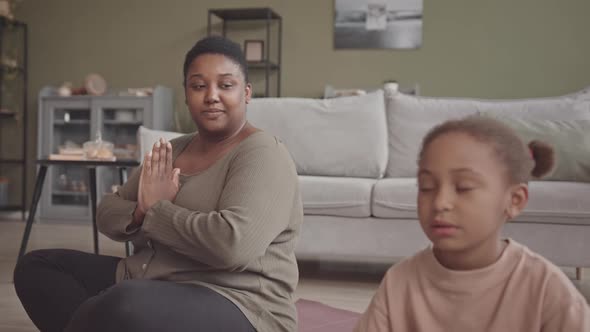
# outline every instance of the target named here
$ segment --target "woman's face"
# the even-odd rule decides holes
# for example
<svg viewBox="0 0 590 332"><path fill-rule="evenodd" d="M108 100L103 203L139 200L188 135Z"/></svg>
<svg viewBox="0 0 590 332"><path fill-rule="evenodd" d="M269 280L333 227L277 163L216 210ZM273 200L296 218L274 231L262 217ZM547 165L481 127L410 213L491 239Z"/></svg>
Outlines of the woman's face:
<svg viewBox="0 0 590 332"><path fill-rule="evenodd" d="M232 136L243 126L246 120L246 104L251 100L251 85L246 83L239 65L226 56L219 54L203 54L194 59L188 68L185 86L185 97L188 108L200 134L204 134L221 138Z"/></svg>

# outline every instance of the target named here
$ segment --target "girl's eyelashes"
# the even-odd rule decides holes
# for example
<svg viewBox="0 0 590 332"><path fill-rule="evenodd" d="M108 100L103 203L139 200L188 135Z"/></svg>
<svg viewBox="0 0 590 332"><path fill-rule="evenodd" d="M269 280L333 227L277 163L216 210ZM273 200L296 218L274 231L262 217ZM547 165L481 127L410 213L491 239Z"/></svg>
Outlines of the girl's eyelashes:
<svg viewBox="0 0 590 332"><path fill-rule="evenodd" d="M421 192L429 192L435 189L435 183L431 177L427 175L420 175L417 182L418 190Z"/></svg>
<svg viewBox="0 0 590 332"><path fill-rule="evenodd" d="M472 184L455 184L454 187L455 191L459 193L464 193L469 192L477 188L476 187L476 186ZM418 186L419 191L424 193L433 191L437 189L436 185L429 183L419 183Z"/></svg>
<svg viewBox="0 0 590 332"><path fill-rule="evenodd" d="M437 191L437 190L447 188L459 194L468 193L478 188L482 184L479 180L467 175L460 174L449 177L438 177L426 172L419 172L418 177L417 184L419 192L426 193Z"/></svg>
<svg viewBox="0 0 590 332"><path fill-rule="evenodd" d="M433 183L429 182L425 182L419 181L418 184L418 188L420 192L429 192L435 190L436 187Z"/></svg>
<svg viewBox="0 0 590 332"><path fill-rule="evenodd" d="M458 181L456 184L456 191L459 192L468 192L473 190L477 188L477 183L473 181L469 180L470 181L461 180L463 181Z"/></svg>

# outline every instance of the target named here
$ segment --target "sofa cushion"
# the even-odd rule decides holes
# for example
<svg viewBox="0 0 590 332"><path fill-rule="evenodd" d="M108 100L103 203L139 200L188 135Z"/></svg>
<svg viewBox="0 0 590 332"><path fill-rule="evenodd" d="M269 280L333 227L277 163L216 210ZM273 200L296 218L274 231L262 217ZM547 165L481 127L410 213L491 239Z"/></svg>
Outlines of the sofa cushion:
<svg viewBox="0 0 590 332"><path fill-rule="evenodd" d="M303 205L304 213L312 215L324 215L350 217L369 217L371 214L371 194L376 180L363 178L345 178L331 177L309 176L299 176L299 181Z"/></svg>
<svg viewBox="0 0 590 332"><path fill-rule="evenodd" d="M533 140L541 140L551 144L555 150L556 165L552 173L542 180L572 181L581 182L590 182L590 120L578 120L574 121L562 120L544 120L512 119L506 120L500 117L498 120L502 121L515 130L522 140L527 143Z"/></svg>
<svg viewBox="0 0 590 332"><path fill-rule="evenodd" d="M137 133L140 152L140 161L144 159L145 154L152 149L154 143L161 138L163 138L168 141L181 136L185 134L181 133L175 132L149 129L143 126L140 126Z"/></svg>
<svg viewBox="0 0 590 332"><path fill-rule="evenodd" d="M374 187L372 203L372 210L373 216L381 218L396 218L417 219L417 206L416 202L417 196L417 183L416 178L385 178L377 181Z"/></svg>
<svg viewBox="0 0 590 332"><path fill-rule="evenodd" d="M406 95L393 90L385 89L385 97L389 136L389 159L386 171L386 177L415 177L417 168L416 162L422 139L432 127L448 120L461 118L473 114L488 113L503 117L518 118L564 120L590 119L590 90L570 95L548 98L509 100L491 100L448 98L437 98L421 97Z"/></svg>
<svg viewBox="0 0 590 332"><path fill-rule="evenodd" d="M539 181L531 181L529 185L529 201L523 213L514 220L521 222L532 222L558 224L590 224L590 184L577 182ZM393 178L378 180L374 187L372 207L373 215L380 218L417 218L417 183L415 178Z"/></svg>
<svg viewBox="0 0 590 332"><path fill-rule="evenodd" d="M253 99L248 106L247 115L249 121L255 126L281 138L291 153L300 175L337 176L378 178L383 175L387 161L387 134L384 105L383 92L380 90L366 95L331 99L281 98L269 98Z"/></svg>

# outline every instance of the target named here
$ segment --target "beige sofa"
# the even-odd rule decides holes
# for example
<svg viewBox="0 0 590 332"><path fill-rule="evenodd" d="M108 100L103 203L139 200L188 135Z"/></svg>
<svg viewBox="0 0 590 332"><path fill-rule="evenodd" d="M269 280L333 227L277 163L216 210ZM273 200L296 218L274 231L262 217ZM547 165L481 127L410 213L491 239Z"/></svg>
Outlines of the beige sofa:
<svg viewBox="0 0 590 332"><path fill-rule="evenodd" d="M510 119L559 121L564 120L583 123L590 120L590 90L553 98L518 100L485 100L430 98L411 96L386 88L363 96L328 99L282 98L255 99L248 105L248 119L256 126L281 138L289 148L298 169L305 215L303 229L296 253L300 260L316 260L392 262L413 254L429 244L421 230L416 216L416 157L422 137L431 127L448 119L479 113ZM523 243L561 266L590 267L590 182L590 165L581 160L574 181L535 181L530 183L530 202L522 215L505 226L504 234ZM143 144L150 144L160 133L142 129Z"/></svg>

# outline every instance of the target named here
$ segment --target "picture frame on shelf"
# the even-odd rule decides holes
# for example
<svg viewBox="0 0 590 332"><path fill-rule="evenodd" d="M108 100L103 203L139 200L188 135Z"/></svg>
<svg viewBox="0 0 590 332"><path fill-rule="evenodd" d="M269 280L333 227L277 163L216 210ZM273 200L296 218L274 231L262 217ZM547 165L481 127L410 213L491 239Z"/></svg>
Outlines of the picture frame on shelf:
<svg viewBox="0 0 590 332"><path fill-rule="evenodd" d="M264 61L264 40L244 40L244 51L245 57L248 62L260 62Z"/></svg>

